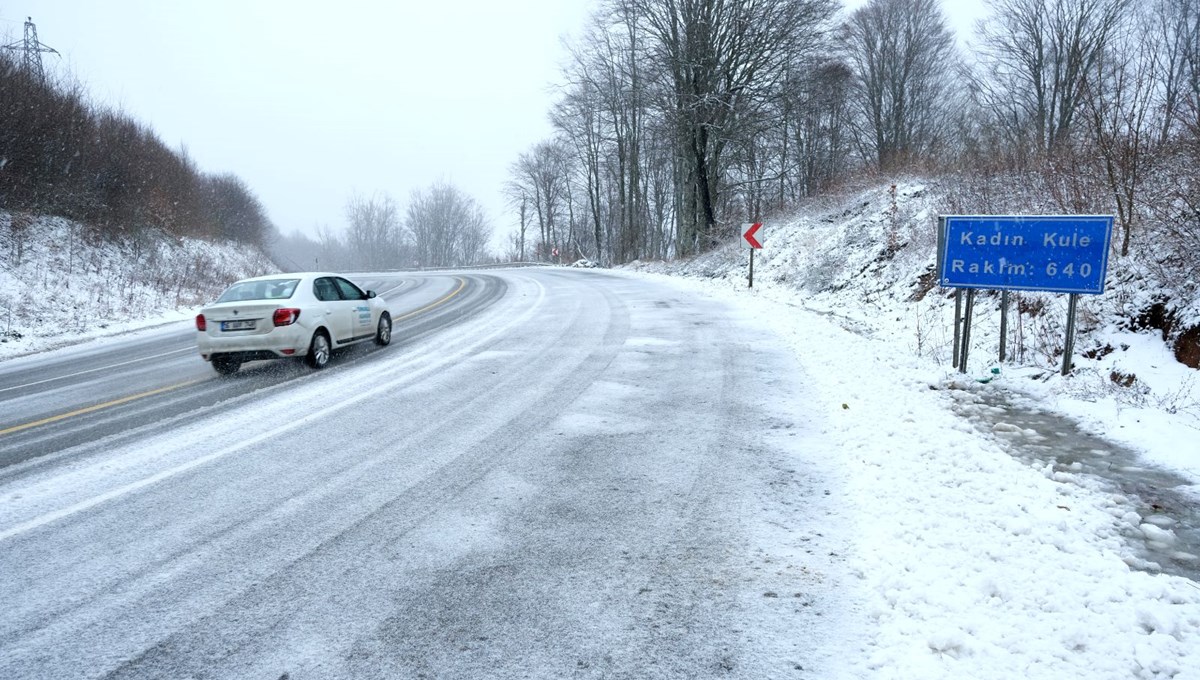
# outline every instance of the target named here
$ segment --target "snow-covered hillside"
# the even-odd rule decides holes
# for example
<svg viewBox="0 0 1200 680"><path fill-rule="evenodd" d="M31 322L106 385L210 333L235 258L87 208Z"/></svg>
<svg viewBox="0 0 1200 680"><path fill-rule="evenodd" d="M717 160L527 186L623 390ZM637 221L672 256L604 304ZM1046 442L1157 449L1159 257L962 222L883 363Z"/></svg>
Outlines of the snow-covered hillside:
<svg viewBox="0 0 1200 680"><path fill-rule="evenodd" d="M780 300L833 318L846 329L882 342L888 351L920 357L950 373L954 316L953 292L936 286L936 215L955 214L955 196L935 182L911 182L893 187L883 185L825 203L790 220L766 224L759 234L765 247L756 252L753 295ZM1097 432L1119 438L1125 435L1108 415L1132 410L1152 420L1167 419L1177 425L1170 431L1193 439L1200 424L1200 372L1179 363L1160 329L1138 326L1139 318L1173 293L1152 279L1133 258L1110 260L1105 294L1080 296L1073 374L1060 377L1068 295L1017 291L1011 295L1007 362L999 362L1000 293L982 291L977 300L967 369L970 377L989 380L1000 374L1009 386L1041 399L1062 400L1063 410L1085 420ZM746 244L733 242L700 257L679 263L633 263L633 269L721 281L733 288L746 289L749 256ZM1200 326L1200 299L1171 299L1177 327ZM1200 468L1200 449L1169 447L1185 459L1171 461Z"/></svg>
<svg viewBox="0 0 1200 680"><path fill-rule="evenodd" d="M0 359L163 320L184 318L197 306L215 297L228 283L236 279L277 270L274 264L258 251L232 242L221 244L145 231L114 241L81 224L57 217L32 218L0 212Z"/></svg>
<svg viewBox="0 0 1200 680"><path fill-rule="evenodd" d="M880 678L1197 678L1196 650L1200 634L1197 519L1200 515L1200 373L1177 362L1158 329L1131 330L1131 317L1169 293L1124 261L1111 262L1106 294L1082 297L1075 369L1066 377L1059 375L1067 295L1013 295L1013 361L998 362L998 295L979 298L968 371L962 376L950 366L954 297L935 283L936 215L957 213L934 184L913 184L869 190L759 232L765 247L756 253L754 288L747 288L749 250L737 243L683 263L637 263L632 269L689 278L693 287L742 308L793 348L810 389L799 413L813 425L798 447L798 460L831 460L842 479L842 517L829 523L853 544L844 555L861 589L869 642L862 650L848 645L842 656L855 668L845 676ZM1196 300L1175 300L1177 319L1196 309Z"/></svg>

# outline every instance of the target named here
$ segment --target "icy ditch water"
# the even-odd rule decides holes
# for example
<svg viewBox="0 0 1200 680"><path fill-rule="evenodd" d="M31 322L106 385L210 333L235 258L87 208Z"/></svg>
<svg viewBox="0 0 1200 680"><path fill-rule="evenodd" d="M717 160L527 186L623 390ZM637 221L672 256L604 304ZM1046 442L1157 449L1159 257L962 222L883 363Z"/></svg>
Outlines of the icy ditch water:
<svg viewBox="0 0 1200 680"><path fill-rule="evenodd" d="M1132 568L1153 572L1165 572L1200 582L1200 490L1194 488L1189 480L1171 472L1148 466L1134 452L1084 432L1070 419L1042 411L992 384L978 389L954 390L956 413L971 420L979 429L994 434L1010 454L1031 465L1046 469L1049 477L1061 482L1071 482L1073 477L1082 477L1097 481L1100 488L1123 497L1128 501L1113 510L1115 525L1134 552L1125 559Z"/></svg>

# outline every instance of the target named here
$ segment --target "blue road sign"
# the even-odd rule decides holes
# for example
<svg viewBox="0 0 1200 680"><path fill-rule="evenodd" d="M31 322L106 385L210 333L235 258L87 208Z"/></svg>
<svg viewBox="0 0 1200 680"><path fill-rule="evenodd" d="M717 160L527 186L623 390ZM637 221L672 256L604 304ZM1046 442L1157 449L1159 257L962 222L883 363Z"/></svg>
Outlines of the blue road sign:
<svg viewBox="0 0 1200 680"><path fill-rule="evenodd" d="M1113 223L1113 216L946 216L943 230L939 234L938 273L940 285L947 287L1050 291L1068 293L1099 294L1104 291L1108 255Z"/></svg>

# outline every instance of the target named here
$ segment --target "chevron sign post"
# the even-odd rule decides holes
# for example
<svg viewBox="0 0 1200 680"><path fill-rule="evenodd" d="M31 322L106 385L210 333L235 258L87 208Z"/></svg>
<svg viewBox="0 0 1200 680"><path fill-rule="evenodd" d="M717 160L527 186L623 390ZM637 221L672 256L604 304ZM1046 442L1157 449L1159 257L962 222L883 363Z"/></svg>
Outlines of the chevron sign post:
<svg viewBox="0 0 1200 680"><path fill-rule="evenodd" d="M742 237L747 243L750 249L749 272L748 280L750 289L753 287L753 276L754 254L755 250L763 248L762 243L757 239L755 235L762 227L763 223L745 223L743 226Z"/></svg>

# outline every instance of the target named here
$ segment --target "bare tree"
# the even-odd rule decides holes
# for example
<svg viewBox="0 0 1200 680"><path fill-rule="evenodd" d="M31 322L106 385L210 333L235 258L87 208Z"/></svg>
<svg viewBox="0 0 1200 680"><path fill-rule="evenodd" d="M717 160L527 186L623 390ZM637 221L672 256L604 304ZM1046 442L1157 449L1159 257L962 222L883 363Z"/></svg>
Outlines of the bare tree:
<svg viewBox="0 0 1200 680"><path fill-rule="evenodd" d="M994 122L1005 130L1006 143L1038 153L1051 151L1068 140L1083 102L1086 79L1095 70L1129 11L1131 0L994 0L990 20L981 24L981 70L974 82L973 90L984 109L991 112Z"/></svg>
<svg viewBox="0 0 1200 680"><path fill-rule="evenodd" d="M937 0L872 0L852 14L844 29L843 40L849 63L856 76L854 95L859 111L860 146L881 170L888 170L928 157L945 136L948 128L948 97L952 90L953 64L955 60L954 37L947 27Z"/></svg>
<svg viewBox="0 0 1200 680"><path fill-rule="evenodd" d="M780 146L785 150L791 145L791 156L783 158L784 168L794 168L793 200L813 196L821 189L830 184L846 166L849 149L850 93L853 73L847 64L839 60L826 58L813 63L803 76L790 79L784 97L786 107L784 143ZM781 179L781 194L786 190ZM785 204L781 195L780 206Z"/></svg>
<svg viewBox="0 0 1200 680"><path fill-rule="evenodd" d="M1138 138L1145 151L1138 156L1136 193L1131 196L1136 239L1129 245L1130 253L1147 255L1141 259L1156 278L1172 289L1177 300L1194 299L1200 289L1195 273L1200 269L1200 183L1195 181L1196 167L1200 166L1200 0L1156 0L1145 9L1148 16L1145 39L1154 49L1155 98L1150 112L1158 118L1146 125L1145 133ZM1133 142L1123 128L1110 125L1115 150L1127 152L1116 157L1118 161L1128 158ZM1129 185L1127 166L1119 162L1114 164L1119 178ZM1110 114L1102 120L1120 122L1122 117ZM1132 109L1128 104L1117 111ZM1140 100L1127 97L1127 102Z"/></svg>
<svg viewBox="0 0 1200 680"><path fill-rule="evenodd" d="M515 248L513 255L516 261L525 261L526 253L526 241L527 231L530 221L529 213L530 207L530 197L523 185L514 181L509 181L504 184L503 192L509 205L517 210L518 224L518 231L513 236L513 244Z"/></svg>
<svg viewBox="0 0 1200 680"><path fill-rule="evenodd" d="M1150 27L1146 37L1156 43L1154 68L1159 85L1157 96L1159 111L1159 143L1166 143L1182 122L1181 116L1186 114L1190 103L1200 97L1200 0L1155 0L1146 10Z"/></svg>
<svg viewBox="0 0 1200 680"><path fill-rule="evenodd" d="M540 260L546 259L555 251L563 252L569 239L569 224L566 201L569 191L570 173L572 154L561 138L553 138L537 144L530 152L522 154L510 172L512 184L531 198L539 229L536 257Z"/></svg>
<svg viewBox="0 0 1200 680"><path fill-rule="evenodd" d="M666 97L664 110L674 132L677 234L676 246L682 255L696 253L718 237L718 208L726 170L725 150L736 137L749 109L757 105L772 91L797 53L812 49L821 30L837 8L834 2L822 0L612 0L616 13L626 24L638 26L649 42L647 54Z"/></svg>
<svg viewBox="0 0 1200 680"><path fill-rule="evenodd" d="M1089 140L1094 144L1095 154L1103 168L1103 178L1116 206L1116 220L1121 233L1120 255L1128 256L1135 225L1142 213L1143 187L1165 141L1165 130L1155 116L1159 95L1170 88L1175 76L1161 73L1163 67L1171 68L1172 58L1163 53L1171 51L1170 37L1162 32L1161 25L1151 12L1136 17L1130 29L1115 37L1111 49L1099 60L1095 69L1085 80L1084 108L1091 133Z"/></svg>
<svg viewBox="0 0 1200 680"><path fill-rule="evenodd" d="M323 224L316 227L316 238L318 245L318 250L313 262L315 269L336 270L350 269L355 267L355 256L351 251L342 235L327 224Z"/></svg>
<svg viewBox="0 0 1200 680"><path fill-rule="evenodd" d="M351 197L346 204L347 232L347 245L358 267L373 269L395 268L401 265L405 258L406 243L401 226L400 211L393 198L385 193L378 193L368 198L357 195Z"/></svg>
<svg viewBox="0 0 1200 680"><path fill-rule="evenodd" d="M612 29L604 20L605 14L594 17L583 46L573 50L573 61L566 71L568 85L565 95L552 111L551 120L574 152L587 198L587 211L597 257L603 259L606 243L605 234L611 230L605 219L609 212L605 200L605 166L615 153L621 189L617 192L619 202L627 203L629 141L627 130L623 135L617 126L624 120L626 129L630 118L639 119L638 114L631 114L626 111L631 104L625 93L627 79L623 69L616 64L618 53L614 48ZM619 212L622 223L628 216L628 211ZM613 236L609 234L606 246L611 250Z"/></svg>
<svg viewBox="0 0 1200 680"><path fill-rule="evenodd" d="M413 236L417 262L424 267L445 267L477 264L486 257L491 228L482 210L474 200L449 183L442 181L434 184L425 191L417 190L412 193L407 211L407 228Z"/></svg>
<svg viewBox="0 0 1200 680"><path fill-rule="evenodd" d="M664 114L671 99L663 90L664 82L648 33L621 2L612 2L594 16L587 33L572 51L572 60L564 72L567 82L563 97L553 111L552 120L574 155L565 196L568 206L579 203L577 195L585 194L586 223L572 219L569 237L562 238L582 257L593 257L603 262L625 262L645 256L658 256L671 247L674 226L673 167L675 155L663 142L672 139Z"/></svg>
<svg viewBox="0 0 1200 680"><path fill-rule="evenodd" d="M264 208L242 180L230 174L202 178L200 191L203 214L203 219L211 223L214 236L264 246L274 229L267 217Z"/></svg>

